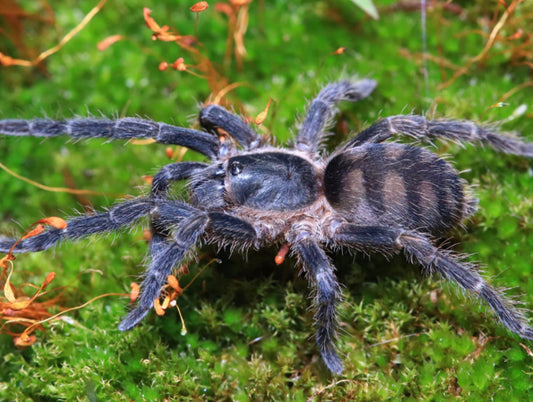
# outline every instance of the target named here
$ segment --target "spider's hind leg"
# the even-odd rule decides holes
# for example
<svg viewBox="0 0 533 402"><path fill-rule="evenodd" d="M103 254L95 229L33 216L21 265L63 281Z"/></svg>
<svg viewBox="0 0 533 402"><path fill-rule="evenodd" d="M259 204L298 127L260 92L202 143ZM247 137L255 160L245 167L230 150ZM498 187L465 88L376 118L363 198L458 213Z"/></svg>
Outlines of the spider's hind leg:
<svg viewBox="0 0 533 402"><path fill-rule="evenodd" d="M370 95L377 85L376 81L369 79L363 79L355 82L342 81L328 85L322 89L318 95L311 103L294 145L296 149L311 153L315 153L319 149L321 141L324 135L324 130L331 119L335 115L336 111L335 105L339 102L344 100L354 102L358 101L365 98Z"/></svg>
<svg viewBox="0 0 533 402"><path fill-rule="evenodd" d="M528 324L522 313L500 292L487 283L474 267L469 264L461 262L451 253L433 246L428 240L419 235L406 233L401 235L397 240L403 247L405 254L415 260L424 267L432 271L435 271L445 278L456 283L464 289L474 293L481 299L485 301L504 325L511 331L526 339L533 339L533 330Z"/></svg>
<svg viewBox="0 0 533 402"><path fill-rule="evenodd" d="M396 250L403 249L404 254L409 258L431 272L436 272L447 280L454 282L464 289L473 293L486 302L502 323L511 331L527 339L533 339L533 331L520 311L500 292L488 284L472 265L461 261L449 251L440 249L432 244L430 240L421 234L400 229L377 226L364 227L353 225L344 225L337 230L334 240L341 244L360 250L370 250L385 253L391 253Z"/></svg>

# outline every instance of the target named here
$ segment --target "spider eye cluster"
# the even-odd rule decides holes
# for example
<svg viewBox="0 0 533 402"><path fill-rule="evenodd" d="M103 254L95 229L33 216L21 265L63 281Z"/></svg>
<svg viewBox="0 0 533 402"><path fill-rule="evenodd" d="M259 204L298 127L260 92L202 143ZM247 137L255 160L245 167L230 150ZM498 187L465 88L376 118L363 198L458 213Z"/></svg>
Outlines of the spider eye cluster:
<svg viewBox="0 0 533 402"><path fill-rule="evenodd" d="M242 172L243 168L243 164L238 161L234 161L232 162L231 162L229 167L229 171L231 175L235 176L239 175Z"/></svg>

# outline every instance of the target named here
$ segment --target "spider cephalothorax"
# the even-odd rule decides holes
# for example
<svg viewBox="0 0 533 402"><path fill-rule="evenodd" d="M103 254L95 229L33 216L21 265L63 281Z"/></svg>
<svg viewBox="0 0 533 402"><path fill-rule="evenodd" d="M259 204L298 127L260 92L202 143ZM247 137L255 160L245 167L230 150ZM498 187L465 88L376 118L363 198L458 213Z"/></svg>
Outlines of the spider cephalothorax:
<svg viewBox="0 0 533 402"><path fill-rule="evenodd" d="M488 304L503 324L523 338L533 339L533 330L512 303L485 281L471 264L464 263L461 257L434 245L431 239L445 233L475 211L477 201L469 195L465 184L451 164L427 149L404 144L382 142L395 135L403 134L415 140L441 138L462 142L483 143L504 152L533 158L533 144L499 134L468 121L428 120L422 116L406 115L392 116L375 123L329 155L324 152L322 142L327 122L334 116L336 103L343 100L357 101L369 95L375 87L374 80L365 79L355 82L343 81L327 85L311 103L300 130L291 147L279 148L267 144L243 121L219 106L211 105L200 111L200 123L205 132L134 118L111 120L100 119L46 120L0 120L0 134L47 137L65 134L75 138L107 137L117 139L152 138L161 143L182 145L208 156L210 163L187 162L167 164L154 176L150 196L126 201L110 208L108 212L69 219L66 229L51 229L34 237L24 239L14 248L14 252L40 251L49 248L61 240L72 240L100 232L112 231L134 223L143 216L150 215L152 232L149 263L137 305L119 325L119 330L129 330L140 322L152 307L168 275L200 241L239 249L256 248L274 244L288 245L312 284L317 332L316 341L327 367L334 373L342 372L342 363L335 350L336 324L335 305L342 297L333 266L324 249L344 247L357 251L390 254L402 251L410 260L474 293ZM189 202L168 199L168 188L171 182L188 180ZM0 251L7 252L16 241L0 238ZM240 146L229 140L220 141L220 131L229 134Z"/></svg>

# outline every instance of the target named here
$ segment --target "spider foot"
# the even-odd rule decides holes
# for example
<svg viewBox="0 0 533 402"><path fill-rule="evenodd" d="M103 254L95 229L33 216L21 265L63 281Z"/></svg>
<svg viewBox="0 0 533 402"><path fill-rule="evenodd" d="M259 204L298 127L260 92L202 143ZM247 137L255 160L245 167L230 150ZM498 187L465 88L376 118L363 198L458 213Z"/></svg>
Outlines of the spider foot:
<svg viewBox="0 0 533 402"><path fill-rule="evenodd" d="M343 366L340 358L335 350L334 346L330 343L331 344L321 345L319 344L321 351L321 355L323 360L327 367L333 374L340 375L343 371Z"/></svg>
<svg viewBox="0 0 533 402"><path fill-rule="evenodd" d="M126 331L130 330L137 325L143 320L150 310L150 309L142 306L138 306L138 307L131 311L121 322L117 328L121 331Z"/></svg>

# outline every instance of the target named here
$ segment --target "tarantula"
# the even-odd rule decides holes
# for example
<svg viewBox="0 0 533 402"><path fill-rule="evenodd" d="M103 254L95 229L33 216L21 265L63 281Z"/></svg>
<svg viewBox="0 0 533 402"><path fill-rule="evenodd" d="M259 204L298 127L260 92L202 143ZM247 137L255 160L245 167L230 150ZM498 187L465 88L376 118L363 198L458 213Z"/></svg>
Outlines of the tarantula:
<svg viewBox="0 0 533 402"><path fill-rule="evenodd" d="M17 253L46 250L63 239L74 240L100 232L114 231L149 215L153 237L150 248L150 262L145 275L138 304L118 325L121 332L133 328L147 315L171 271L201 242L242 249L257 248L274 244L287 244L306 274L312 287L315 312L316 342L325 363L331 372L339 374L343 368L334 343L336 336L336 305L341 298L341 290L330 259L324 249L350 248L356 252L390 254L402 251L408 259L470 291L486 302L506 327L524 338L533 339L533 330L522 315L505 296L486 282L472 264L464 262L460 256L433 244L433 240L459 224L476 210L477 200L470 196L464 181L446 160L424 148L395 142L382 142L399 133L416 140L441 138L460 142L485 143L498 151L533 158L533 144L502 135L468 121L431 120L415 115L400 115L384 118L363 131L329 155L323 149L326 128L336 112L336 104L343 100L354 102L369 96L377 84L373 80L363 79L355 82L343 81L326 85L311 103L298 134L289 148L280 148L268 144L246 123L220 106L210 105L200 110L199 121L204 132L137 118L52 120L0 120L0 132L7 135L51 137L66 134L77 139L100 137L119 139L153 138L159 143L180 145L201 153L210 159L209 163L187 162L167 164L154 176L150 196L125 201L111 207L106 213L70 218L65 229L52 228L36 236L22 240L13 250ZM178 180L188 180L189 202L168 199L169 185ZM0 242L0 251L7 252L16 241L4 238ZM223 142L219 136L222 132L232 137Z"/></svg>

